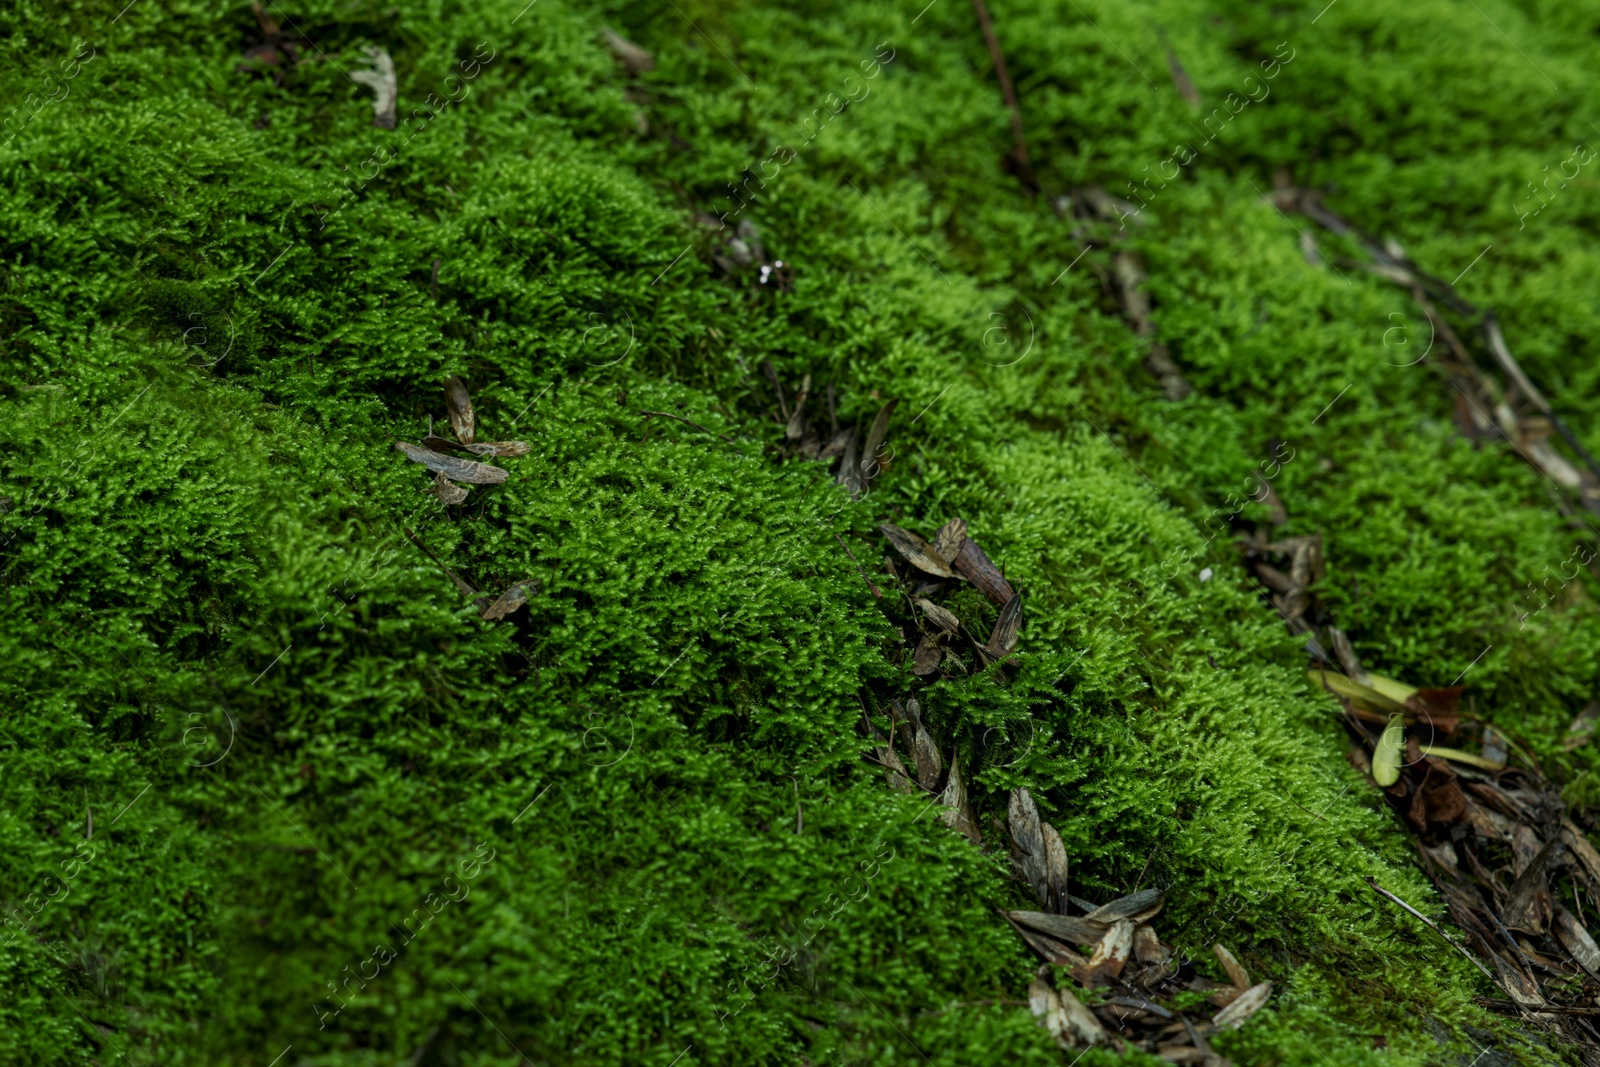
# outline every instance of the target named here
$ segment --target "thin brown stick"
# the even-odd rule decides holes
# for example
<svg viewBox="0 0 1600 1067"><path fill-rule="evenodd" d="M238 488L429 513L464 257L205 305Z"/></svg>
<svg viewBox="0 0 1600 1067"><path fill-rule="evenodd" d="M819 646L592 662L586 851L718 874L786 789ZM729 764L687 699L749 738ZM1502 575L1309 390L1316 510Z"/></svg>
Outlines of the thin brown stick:
<svg viewBox="0 0 1600 1067"><path fill-rule="evenodd" d="M1495 976L1476 958L1432 921L1394 894L1380 886L1373 877L1368 876L1366 880L1375 891L1385 898L1401 907L1430 928L1468 960L1498 987L1499 983Z"/></svg>
<svg viewBox="0 0 1600 1067"><path fill-rule="evenodd" d="M1015 154L1019 178L1033 191L1038 192L1039 184L1031 166L1025 141L1019 102L987 8L983 0L973 0L973 5L989 51L993 60L1005 103L1010 113L1015 145Z"/></svg>
<svg viewBox="0 0 1600 1067"><path fill-rule="evenodd" d="M710 430L682 416L666 412L645 410L639 413L644 416L659 416L677 420L705 433L713 435L728 443L733 444L732 440L721 434Z"/></svg>
<svg viewBox="0 0 1600 1067"><path fill-rule="evenodd" d="M842 538L836 531L834 535L858 569L858 571L868 585L876 599L882 599L883 595L879 589L872 581Z"/></svg>

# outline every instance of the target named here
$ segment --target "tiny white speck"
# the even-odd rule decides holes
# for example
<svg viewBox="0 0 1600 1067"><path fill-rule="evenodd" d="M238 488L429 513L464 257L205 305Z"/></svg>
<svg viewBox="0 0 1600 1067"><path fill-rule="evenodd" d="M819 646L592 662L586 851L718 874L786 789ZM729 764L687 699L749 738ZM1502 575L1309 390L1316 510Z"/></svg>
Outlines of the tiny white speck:
<svg viewBox="0 0 1600 1067"><path fill-rule="evenodd" d="M1209 581L1213 574L1212 568L1208 567L1202 569L1199 575L1199 580L1203 583Z"/></svg>

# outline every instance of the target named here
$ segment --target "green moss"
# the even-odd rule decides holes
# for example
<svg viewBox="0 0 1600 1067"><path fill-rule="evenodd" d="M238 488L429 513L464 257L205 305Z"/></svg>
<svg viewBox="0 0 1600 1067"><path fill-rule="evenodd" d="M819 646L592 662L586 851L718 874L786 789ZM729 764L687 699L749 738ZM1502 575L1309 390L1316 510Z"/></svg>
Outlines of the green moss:
<svg viewBox="0 0 1600 1067"><path fill-rule="evenodd" d="M1457 440L1445 381L1383 346L1408 301L1381 281L1306 263L1295 227L1260 198L1280 166L1447 277L1474 262L1461 290L1500 309L1514 348L1596 450L1588 177L1521 229L1511 198L1586 135L1595 12L1575 6L1341 3L1325 13L1178 0L1125 9L1034 3L994 8L1044 189L1138 180L1286 40L1295 58L1150 204L1129 239L1147 260L1158 325L1196 393L1163 401L1097 272L1056 212L997 168L1011 135L982 40L965 5L629 8L439 4L419 10L319 2L271 13L316 42L279 80L234 69L258 30L247 6L27 4L7 15L0 97L18 107L88 41L95 57L0 150L0 343L8 391L0 417L5 689L0 905L30 912L94 819L93 856L0 953L0 1057L22 1063L305 1063L676 1062L1059 1062L1020 1000L1034 962L991 909L1023 901L1000 852L978 852L894 793L861 760L860 711L919 688L904 663L901 604L875 601L834 535L875 572L885 519L927 532L958 513L1026 596L1022 654L1010 682L955 677L921 692L936 737L963 757L988 841L1007 789L1026 784L1062 831L1083 896L1164 885L1163 937L1198 956L1217 938L1280 990L1271 1010L1220 1044L1238 1063L1438 1062L1488 1040L1529 1063L1559 1058L1474 1006L1477 972L1366 888L1368 874L1423 909L1441 911L1392 819L1347 766L1331 705L1304 686L1301 653L1204 522L1281 441L1295 451L1276 484L1295 532L1323 532L1330 566L1322 590L1372 666L1421 684L1469 673L1474 707L1524 742L1581 805L1596 795L1595 753L1560 751L1560 732L1596 686L1596 617L1587 577L1522 626L1520 593L1573 550L1542 483L1508 450ZM898 396L891 470L855 505L805 461L780 459L761 361L835 384L845 420ZM530 440L509 481L443 510L389 442L424 432L446 373L469 379L486 437ZM711 266L719 239L690 215L724 211L748 167L746 218L795 273L792 293ZM342 77L368 43L395 56L403 118L431 94L468 96L393 132L370 128L370 94ZM405 526L479 589L537 577L539 589L512 624L485 624L401 530ZM604 51L603 23L651 48L658 68L631 85ZM1198 116L1169 88L1163 31L1206 98ZM822 921L821 933L766 980L774 954ZM981 630L994 609L966 594L951 606ZM438 915L408 942L403 924L432 894ZM853 875L868 893L829 917ZM640 411L679 411L709 433Z"/></svg>

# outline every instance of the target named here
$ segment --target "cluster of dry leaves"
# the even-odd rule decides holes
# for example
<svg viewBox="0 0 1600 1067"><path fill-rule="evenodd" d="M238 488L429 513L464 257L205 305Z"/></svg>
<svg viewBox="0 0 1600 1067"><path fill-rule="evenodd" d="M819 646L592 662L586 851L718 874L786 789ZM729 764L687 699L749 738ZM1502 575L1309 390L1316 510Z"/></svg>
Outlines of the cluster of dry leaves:
<svg viewBox="0 0 1600 1067"><path fill-rule="evenodd" d="M1325 207L1320 190L1295 188L1286 174L1279 174L1273 200L1281 210L1299 212L1333 233L1357 239L1370 256L1370 260L1340 259L1339 265L1369 272L1407 289L1429 324L1429 341L1398 336L1387 346L1399 361L1402 353L1421 352L1394 365L1428 362L1442 372L1453 388L1458 428L1472 442L1503 440L1513 445L1521 457L1555 484L1575 493L1585 509L1600 516L1600 465L1512 355L1494 311L1479 308L1464 300L1451 284L1422 270L1394 240L1381 241ZM1506 381L1484 367L1441 313L1441 305L1473 322L1481 336L1481 350ZM1576 464L1551 446L1551 439L1558 435L1580 460ZM1303 235L1305 256L1314 264L1325 262L1320 251ZM1558 501L1564 512L1569 510L1566 501Z"/></svg>
<svg viewBox="0 0 1600 1067"><path fill-rule="evenodd" d="M1380 789L1415 841L1423 865L1471 949L1460 944L1403 901L1373 882L1374 890L1427 923L1506 993L1508 1000L1484 999L1484 1005L1535 1022L1578 1046L1586 1064L1600 1064L1600 951L1580 911L1583 892L1600 901L1600 855L1568 814L1558 789L1545 779L1530 755L1518 750L1526 768L1507 762L1516 745L1488 724L1465 722L1459 710L1460 687L1420 689L1363 671L1342 631L1328 628L1343 671L1320 665L1310 675L1344 705L1346 727L1356 743L1349 758L1374 789ZM1600 705L1591 705L1575 723L1569 741L1586 741L1600 716ZM1455 746L1475 733L1478 753Z"/></svg>
<svg viewBox="0 0 1600 1067"><path fill-rule="evenodd" d="M1099 906L1068 893L1068 856L1058 831L1041 819L1034 800L1025 788L1011 793L1006 827L1015 876L1037 896L1043 911L1015 910L1003 913L1025 942L1045 960L1030 989L1030 1005L1044 1027L1064 1049L1100 1045L1151 1052L1173 1063L1220 1067L1227 1063L1208 1043L1216 1033L1242 1025L1269 1000L1271 983L1254 984L1233 955L1220 944L1213 947L1231 982L1220 986L1181 968L1150 922L1163 907L1163 894L1151 888ZM899 566L887 556L883 564L920 612L920 635L913 658L913 672L924 676L951 662L964 671L955 650L970 646L981 669L1008 658L1016 649L1021 619L1020 598L959 517L943 525L931 541L895 525L879 527L904 562ZM960 751L952 746L947 762L927 725L917 698L889 702L892 739L883 735L864 713L865 727L875 743L871 755L895 790L921 795L940 807L940 821L982 848L982 838L961 774ZM987 641L980 643L955 615L929 598L967 581L1001 609ZM1182 993L1202 992L1210 1011L1177 1007L1173 998Z"/></svg>
<svg viewBox="0 0 1600 1067"><path fill-rule="evenodd" d="M527 455L532 447L524 441L475 442L476 419L467 386L453 374L445 379L444 391L447 413L455 438L445 438L433 434L431 415L429 421L429 432L418 445L395 441L394 449L435 473L433 483L424 490L446 505L458 505L467 499L468 487L457 482L484 485L501 484L507 480L508 472L503 468L449 454L456 452L482 457L514 458ZM473 601L482 616L491 621L502 620L525 604L528 597L539 585L537 578L516 582L498 597L483 595L442 562L408 527L406 536L444 571L458 590Z"/></svg>

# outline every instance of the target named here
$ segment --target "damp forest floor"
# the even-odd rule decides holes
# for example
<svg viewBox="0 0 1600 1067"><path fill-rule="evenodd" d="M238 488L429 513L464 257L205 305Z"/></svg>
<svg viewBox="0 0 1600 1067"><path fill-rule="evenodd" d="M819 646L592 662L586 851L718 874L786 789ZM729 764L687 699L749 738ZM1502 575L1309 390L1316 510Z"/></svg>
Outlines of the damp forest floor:
<svg viewBox="0 0 1600 1067"><path fill-rule="evenodd" d="M1398 820L1348 761L1336 703L1306 682L1304 653L1241 564L1231 530L1266 513L1228 505L1270 461L1288 535L1322 534L1328 567L1319 587L1370 669L1419 685L1466 684L1465 707L1522 745L1589 828L1600 796L1596 751L1561 739L1600 681L1595 579L1565 569L1591 530L1508 445L1465 440L1410 296L1348 263L1355 247L1272 205L1274 183L1293 181L1497 313L1517 356L1591 451L1600 451L1599 185L1578 147L1600 136L1600 4L1527 0L1243 4L1212 0L990 0L1039 191L1008 167L1013 128L977 16L964 1L771 4L272 0L279 50L262 58L263 22L242 2L18 0L0 14L0 506L0 908L0 1062L23 1064L1054 1064L1071 1062L1027 1010L1034 958L994 909L1032 906L1010 874L999 823L1008 790L1025 785L1064 838L1075 894L1096 901L1155 884L1168 899L1157 927L1214 979L1213 940L1275 986L1270 1006L1216 1046L1238 1065L1566 1063L1576 1054L1475 1003L1500 993L1426 928L1370 891L1368 876L1432 916L1444 913ZM1003 674L912 676L906 605L869 589L886 583L881 521L926 534L959 515L1025 599L1019 655ZM962 760L985 848L943 828L863 758L862 710L916 694L933 734ZM806 374L847 425L897 398L878 479L851 501L818 463L788 454L766 362L791 398ZM1143 258L1154 325L1192 392L1168 400L1109 285L1111 257L1054 208L1059 196L1093 184L1127 199L1155 173L1120 241ZM483 439L527 440L506 481L446 507L392 445L443 426L442 379L470 385ZM522 612L487 623L405 531L478 589L538 580ZM399 128L374 124L366 48L386 49L397 74ZM742 985L807 918L820 933L772 979ZM606 27L652 54L648 71L619 63ZM986 634L995 610L974 596L955 608ZM730 239L746 221L762 246L748 264ZM839 887L864 871L868 891L839 908ZM1194 83L1198 108L1178 91L1169 54Z"/></svg>

